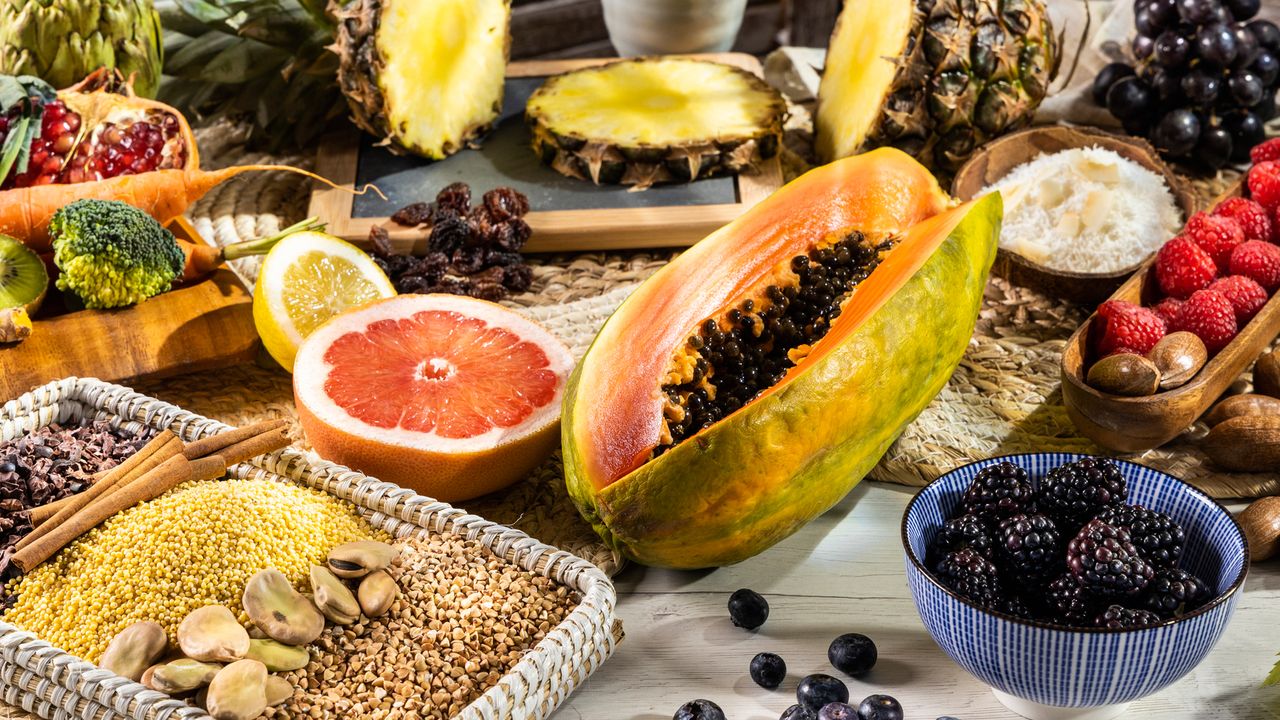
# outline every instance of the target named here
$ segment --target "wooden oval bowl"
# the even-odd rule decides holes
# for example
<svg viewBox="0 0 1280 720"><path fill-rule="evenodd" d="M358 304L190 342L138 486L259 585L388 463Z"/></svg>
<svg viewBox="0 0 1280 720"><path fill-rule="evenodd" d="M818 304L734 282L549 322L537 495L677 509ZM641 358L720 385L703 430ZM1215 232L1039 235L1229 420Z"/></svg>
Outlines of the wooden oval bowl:
<svg viewBox="0 0 1280 720"><path fill-rule="evenodd" d="M1141 139L1118 135L1087 127L1043 126L1019 131L988 143L959 170L952 183L952 194L962 200L972 199L984 188L1004 177L1013 169L1043 154L1070 149L1095 146L1110 150L1161 175L1173 193L1175 201L1187 218L1198 209L1196 198L1161 160L1153 147ZM1014 252L1000 248L992 271L1010 282L1076 303L1095 305L1106 299L1148 259L1143 257L1122 270L1108 273L1083 273L1051 269Z"/></svg>
<svg viewBox="0 0 1280 720"><path fill-rule="evenodd" d="M1086 384L1085 376L1091 361L1092 335L1097 316L1092 314L1067 342L1061 357L1062 392L1068 415L1080 433L1106 449L1128 453L1144 452L1168 442L1192 425L1267 348L1280 332L1280 292L1277 292L1228 345L1210 360L1190 382L1178 388L1143 397L1122 397L1100 392ZM1149 305L1160 299L1152 258L1110 297ZM1242 194L1242 185L1238 184L1221 198Z"/></svg>

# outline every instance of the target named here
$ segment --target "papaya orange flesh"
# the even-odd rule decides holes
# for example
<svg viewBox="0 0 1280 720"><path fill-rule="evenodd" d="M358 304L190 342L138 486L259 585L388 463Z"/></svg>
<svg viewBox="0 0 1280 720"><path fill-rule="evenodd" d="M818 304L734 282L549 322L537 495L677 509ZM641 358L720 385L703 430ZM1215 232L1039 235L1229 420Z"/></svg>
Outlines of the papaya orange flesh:
<svg viewBox="0 0 1280 720"><path fill-rule="evenodd" d="M647 462L659 440L664 397L659 387L672 355L698 323L732 304L776 268L828 236L852 230L875 234L895 234L944 209L950 200L930 173L902 152L887 148L814 169L691 248L638 289L604 329L596 341L611 346L620 365L594 364L584 366L583 384L603 384L606 395L593 410L592 422L582 430L589 434L593 452L585 458L587 477L599 489ZM617 383L615 373L623 367L629 381Z"/></svg>
<svg viewBox="0 0 1280 720"><path fill-rule="evenodd" d="M716 566L739 561L771 546L838 502L871 468L896 437L940 391L958 363L971 335L1000 230L1001 204L996 194L948 211L946 197L923 168L896 150L879 150L811 171L693 248L640 287L607 322L568 384L563 414L562 441L568 490L581 512L610 545L644 564L690 568ZM747 404L655 457L663 411L662 373L692 327L731 304L778 265L828 236L852 230L895 234L897 242L847 300L829 330L783 378Z"/></svg>

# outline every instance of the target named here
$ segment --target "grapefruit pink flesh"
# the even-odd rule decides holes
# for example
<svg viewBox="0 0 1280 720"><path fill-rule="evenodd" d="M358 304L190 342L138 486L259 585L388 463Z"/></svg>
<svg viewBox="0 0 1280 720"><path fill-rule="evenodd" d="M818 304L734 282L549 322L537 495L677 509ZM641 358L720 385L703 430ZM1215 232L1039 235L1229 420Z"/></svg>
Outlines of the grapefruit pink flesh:
<svg viewBox="0 0 1280 720"><path fill-rule="evenodd" d="M376 320L363 331L352 331L334 340L323 357L331 369L323 387L332 400L353 417L374 426L437 434L445 438L469 438L487 433L494 428L514 428L530 417L536 409L554 401L559 381L546 353L537 345L504 328L491 326L483 320L451 311L429 310L401 319Z"/></svg>
<svg viewBox="0 0 1280 720"><path fill-rule="evenodd" d="M545 329L516 313L489 302L457 296L408 294L376 301L340 315L317 329L299 348L294 370L295 400L307 439L323 458L441 500L464 500L494 491L525 477L555 449L563 389L575 361L566 347Z"/></svg>

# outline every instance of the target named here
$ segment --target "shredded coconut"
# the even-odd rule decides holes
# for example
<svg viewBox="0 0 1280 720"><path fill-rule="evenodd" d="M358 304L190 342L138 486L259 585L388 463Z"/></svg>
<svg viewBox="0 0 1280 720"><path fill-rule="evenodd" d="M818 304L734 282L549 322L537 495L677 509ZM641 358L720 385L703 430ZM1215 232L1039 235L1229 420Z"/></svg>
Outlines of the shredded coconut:
<svg viewBox="0 0 1280 720"><path fill-rule="evenodd" d="M983 191L1000 190L1004 200L1004 219L999 246L1052 269L1090 273L1116 272L1144 260L1180 231L1182 216L1164 179L1158 174L1109 150L1093 147L1044 154L1013 169L1009 174Z"/></svg>

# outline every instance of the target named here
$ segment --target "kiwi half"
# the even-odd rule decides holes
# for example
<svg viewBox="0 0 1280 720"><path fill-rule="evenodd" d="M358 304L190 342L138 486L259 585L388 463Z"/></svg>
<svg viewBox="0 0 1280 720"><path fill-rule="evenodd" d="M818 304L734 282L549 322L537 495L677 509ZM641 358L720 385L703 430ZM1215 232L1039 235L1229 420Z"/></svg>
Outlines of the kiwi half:
<svg viewBox="0 0 1280 720"><path fill-rule="evenodd" d="M34 314L45 297L49 282L49 276L45 265L37 253L16 239L0 233L0 309L23 307L30 316Z"/></svg>

